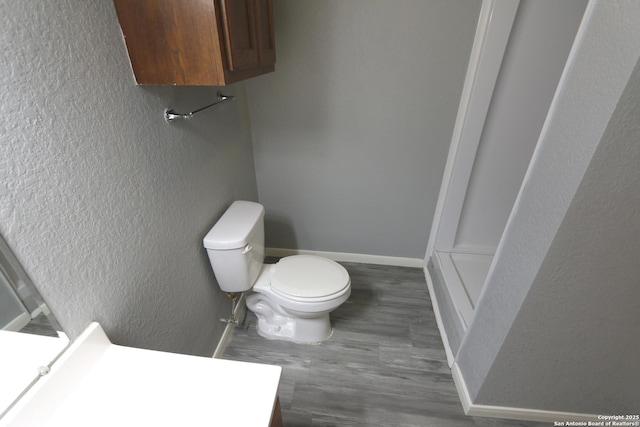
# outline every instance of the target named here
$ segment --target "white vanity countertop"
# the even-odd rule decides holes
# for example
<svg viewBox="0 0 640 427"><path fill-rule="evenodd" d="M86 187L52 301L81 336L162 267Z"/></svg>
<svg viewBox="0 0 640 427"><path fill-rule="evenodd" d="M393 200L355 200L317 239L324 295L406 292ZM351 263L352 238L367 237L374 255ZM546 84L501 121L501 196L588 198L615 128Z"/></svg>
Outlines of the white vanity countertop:
<svg viewBox="0 0 640 427"><path fill-rule="evenodd" d="M68 344L68 340L62 338L50 337L10 331L0 331L0 413L12 403L28 385L38 377L39 373L38 368L42 366L47 366Z"/></svg>
<svg viewBox="0 0 640 427"><path fill-rule="evenodd" d="M137 349L111 344L98 324L94 323L71 346L53 367L51 373L45 376L0 423L0 426L185 426L268 426L276 400L281 368L277 366L231 361Z"/></svg>

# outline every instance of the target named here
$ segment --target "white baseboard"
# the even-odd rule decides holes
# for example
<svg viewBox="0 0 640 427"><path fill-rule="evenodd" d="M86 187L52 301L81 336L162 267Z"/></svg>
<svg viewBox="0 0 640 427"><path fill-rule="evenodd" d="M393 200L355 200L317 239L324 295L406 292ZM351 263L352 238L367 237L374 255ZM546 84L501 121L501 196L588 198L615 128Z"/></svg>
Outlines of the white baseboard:
<svg viewBox="0 0 640 427"><path fill-rule="evenodd" d="M316 251L294 249L276 248L266 248L266 256L282 257L294 255L315 255L330 259L335 261L374 264L396 266L422 268L424 265L424 259L418 258L398 257L394 257L373 255L336 252Z"/></svg>
<svg viewBox="0 0 640 427"><path fill-rule="evenodd" d="M481 405L472 403L468 390L461 371L457 363L455 361L452 367L452 374L465 414L469 416L474 416L496 418L521 420L547 422L562 421L600 421L597 415L532 409L484 405Z"/></svg>
<svg viewBox="0 0 640 427"><path fill-rule="evenodd" d="M426 264L423 269L424 272L428 290L430 297L437 324L443 344L447 360L449 367L453 367L452 366L454 362L454 357L442 319L440 310L433 286L433 282L427 267L426 268Z"/></svg>
<svg viewBox="0 0 640 427"><path fill-rule="evenodd" d="M231 339L234 329L236 325L231 323L227 323L222 335L214 352L211 358L221 358L223 355L228 343ZM240 298L236 306L232 315L234 319L240 319L244 318L244 312L246 309L245 298L245 294L243 293Z"/></svg>

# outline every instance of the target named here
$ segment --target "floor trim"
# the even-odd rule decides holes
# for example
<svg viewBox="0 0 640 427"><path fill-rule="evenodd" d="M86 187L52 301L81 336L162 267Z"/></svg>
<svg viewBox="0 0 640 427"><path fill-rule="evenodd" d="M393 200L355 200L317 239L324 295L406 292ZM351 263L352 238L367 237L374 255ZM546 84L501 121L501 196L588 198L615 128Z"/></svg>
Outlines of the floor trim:
<svg viewBox="0 0 640 427"><path fill-rule="evenodd" d="M421 268L424 267L424 259L420 258L396 257L373 255L336 252L318 251L279 248L266 248L266 256L282 257L294 255L316 255L336 261L360 263L371 264Z"/></svg>
<svg viewBox="0 0 640 427"><path fill-rule="evenodd" d="M523 408L484 405L474 404L471 400L464 378L457 363L458 362L454 362L452 368L452 376L462 404L465 415L473 416L521 420L547 422L586 421L601 421L596 414L584 414L567 412L551 411Z"/></svg>
<svg viewBox="0 0 640 427"><path fill-rule="evenodd" d="M222 358L222 357L227 346L232 337L233 331L236 325L231 323L227 323L222 335L214 352L211 358ZM245 294L243 292L237 304L233 313L233 319L241 319L245 316L243 312L246 310L245 298Z"/></svg>

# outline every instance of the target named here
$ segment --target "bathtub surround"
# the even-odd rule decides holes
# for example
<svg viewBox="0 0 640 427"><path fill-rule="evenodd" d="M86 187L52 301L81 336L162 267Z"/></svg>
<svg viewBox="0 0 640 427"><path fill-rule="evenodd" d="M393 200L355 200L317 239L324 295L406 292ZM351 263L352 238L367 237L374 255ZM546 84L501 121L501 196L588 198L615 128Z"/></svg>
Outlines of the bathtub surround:
<svg viewBox="0 0 640 427"><path fill-rule="evenodd" d="M467 394L474 405L598 414L635 414L638 410L640 373L637 364L640 353L637 326L640 322L637 302L640 298L638 255L640 248L639 212L640 160L640 129L638 125L640 90L640 2L619 0L590 2L521 189L501 240L473 319L456 357L456 368L463 377Z"/></svg>
<svg viewBox="0 0 640 427"><path fill-rule="evenodd" d="M230 301L219 291L201 243L202 237L234 199L257 200L250 130L244 84L232 85L224 90L238 98L234 101L204 112L187 123L166 124L161 115L167 106L186 112L215 101L217 88L135 87L112 1L104 0L91 2L11 0L0 2L3 23L0 33L0 79L3 89L0 119L0 232L5 237L71 339L93 320L99 321L115 344L208 356L212 354L225 326L218 319L229 317Z"/></svg>
<svg viewBox="0 0 640 427"><path fill-rule="evenodd" d="M484 2L457 120L441 191L427 249L428 268L433 280L434 290L452 353L456 353L466 330L470 324L503 231L526 172L587 5L585 0L568 0L560 2L553 0L488 0Z"/></svg>

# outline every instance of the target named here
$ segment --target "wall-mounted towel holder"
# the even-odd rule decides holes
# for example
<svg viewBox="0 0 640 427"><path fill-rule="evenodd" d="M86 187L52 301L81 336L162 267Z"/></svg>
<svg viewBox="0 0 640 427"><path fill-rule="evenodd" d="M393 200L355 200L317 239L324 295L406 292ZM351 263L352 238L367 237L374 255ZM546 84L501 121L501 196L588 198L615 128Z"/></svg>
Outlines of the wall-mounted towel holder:
<svg viewBox="0 0 640 427"><path fill-rule="evenodd" d="M164 110L164 118L167 123L170 123L174 120L178 119L182 119L187 120L192 118L196 114L215 105L219 104L226 101L234 100L236 96L225 95L218 91L217 94L217 101L211 104L188 113L183 113L183 114L175 112L172 108L168 108Z"/></svg>

